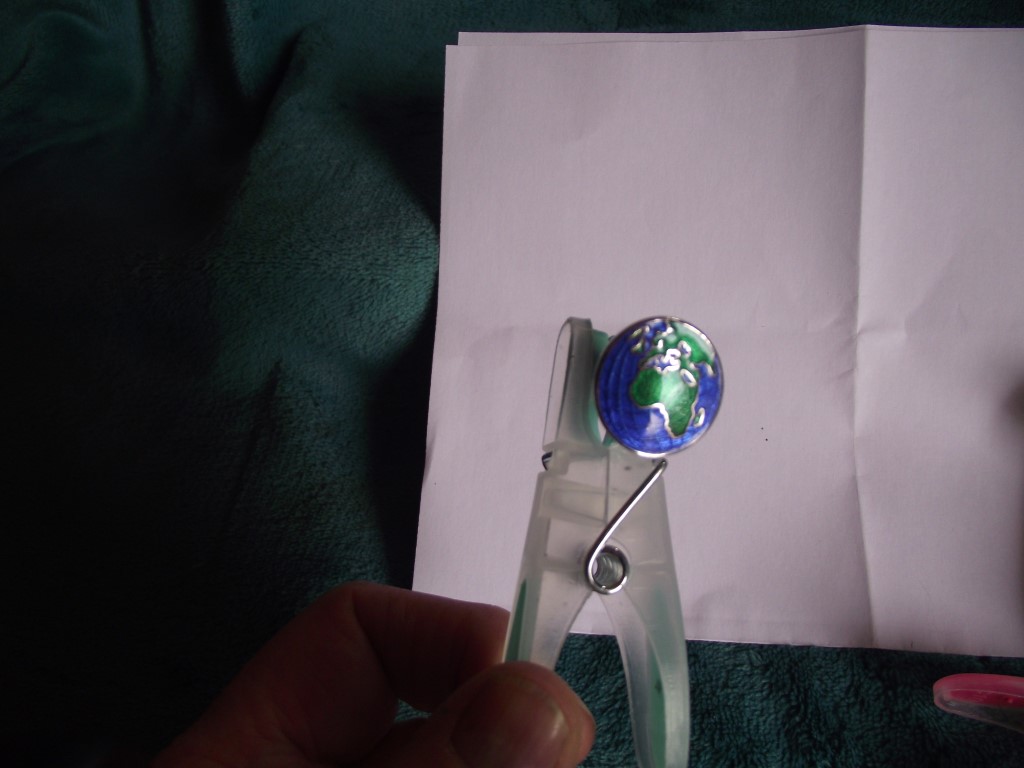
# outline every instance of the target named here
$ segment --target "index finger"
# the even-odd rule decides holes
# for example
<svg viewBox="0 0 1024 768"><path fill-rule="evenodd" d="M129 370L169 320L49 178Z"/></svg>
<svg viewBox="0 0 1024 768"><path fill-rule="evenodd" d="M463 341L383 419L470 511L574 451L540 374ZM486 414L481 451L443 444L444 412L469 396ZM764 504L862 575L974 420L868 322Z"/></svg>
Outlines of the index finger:
<svg viewBox="0 0 1024 768"><path fill-rule="evenodd" d="M496 607L452 600L369 583L352 583L330 591L287 625L248 663L199 722L180 740L191 745L190 754L211 754L229 764L245 764L272 745L291 745L309 760L343 762L357 759L375 745L392 725L399 697L418 709L430 711L471 676L500 661L508 613Z"/></svg>

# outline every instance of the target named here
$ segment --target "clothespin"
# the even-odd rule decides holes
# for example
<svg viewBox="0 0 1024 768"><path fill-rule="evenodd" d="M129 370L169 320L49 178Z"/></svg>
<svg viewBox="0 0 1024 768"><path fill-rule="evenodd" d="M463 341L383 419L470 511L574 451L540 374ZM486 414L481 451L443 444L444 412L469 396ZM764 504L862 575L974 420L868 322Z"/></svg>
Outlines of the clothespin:
<svg viewBox="0 0 1024 768"><path fill-rule="evenodd" d="M1024 678L1000 674L962 673L941 678L933 686L934 703L944 711L1024 733Z"/></svg>
<svg viewBox="0 0 1024 768"><path fill-rule="evenodd" d="M723 385L721 364L710 341L699 329L675 317L656 317L637 322L613 338L592 329L590 321L570 317L559 334L551 382L543 449L544 472L539 473L506 646L507 660L530 660L553 668L573 623L589 596L596 593L606 609L617 637L625 671L638 764L643 768L675 768L687 765L690 722L688 672L682 614L671 545L664 486L665 456L692 444L708 430L719 408Z"/></svg>

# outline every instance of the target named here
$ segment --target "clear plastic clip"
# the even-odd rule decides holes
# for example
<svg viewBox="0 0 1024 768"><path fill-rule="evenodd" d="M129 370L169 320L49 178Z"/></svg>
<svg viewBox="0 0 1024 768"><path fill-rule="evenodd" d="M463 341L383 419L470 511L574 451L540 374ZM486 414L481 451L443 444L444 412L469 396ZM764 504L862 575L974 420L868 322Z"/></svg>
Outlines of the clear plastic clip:
<svg viewBox="0 0 1024 768"><path fill-rule="evenodd" d="M595 405L595 385L599 356L609 344L607 335L593 330L589 320L570 318L563 327L558 340L550 392L544 442L544 471L539 473L506 646L507 660L529 660L553 668L571 627L587 599L597 593L613 625L624 664L638 764L643 768L679 768L687 766L690 723L688 668L681 607L674 564L662 474L667 461L624 446L603 433ZM691 356L694 336L661 334L674 345L664 357L670 361ZM706 429L717 410L717 398L710 414L700 409L700 434ZM678 320L676 331L701 333ZM715 382L714 398L720 397L720 380ZM719 370L706 367L711 377Z"/></svg>

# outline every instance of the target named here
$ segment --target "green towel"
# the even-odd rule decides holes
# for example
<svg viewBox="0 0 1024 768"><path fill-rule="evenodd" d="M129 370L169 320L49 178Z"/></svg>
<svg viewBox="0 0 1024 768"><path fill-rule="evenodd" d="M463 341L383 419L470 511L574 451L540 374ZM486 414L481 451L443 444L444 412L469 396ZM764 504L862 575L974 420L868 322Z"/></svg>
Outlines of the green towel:
<svg viewBox="0 0 1024 768"><path fill-rule="evenodd" d="M1024 9L1016 3L749 2L394 0L139 3L122 0L7 1L0 10L0 301L4 352L3 421L7 459L2 519L3 640L0 764L78 765L120 744L151 754L195 718L250 654L304 605L334 584L358 578L408 585L411 581L430 373L437 262L444 50L460 30L679 31L813 27L865 23L940 25L1024 25ZM973 670L1024 674L1022 661L872 651L692 643L693 765L1012 765L1024 763L1024 736L943 714L931 705L931 682L945 674ZM628 706L618 652L610 638L572 637L558 668L594 710L600 728L589 766L633 765Z"/></svg>

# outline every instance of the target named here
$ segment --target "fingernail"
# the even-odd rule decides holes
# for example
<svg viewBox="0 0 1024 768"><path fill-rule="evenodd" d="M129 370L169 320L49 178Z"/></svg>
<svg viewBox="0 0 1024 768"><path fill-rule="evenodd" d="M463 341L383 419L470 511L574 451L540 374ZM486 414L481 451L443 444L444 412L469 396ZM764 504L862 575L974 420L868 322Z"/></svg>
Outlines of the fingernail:
<svg viewBox="0 0 1024 768"><path fill-rule="evenodd" d="M570 732L566 717L550 694L534 682L514 674L499 674L487 682L465 709L452 734L452 745L464 762L472 768L544 768L557 765L566 747Z"/></svg>

